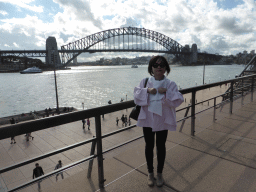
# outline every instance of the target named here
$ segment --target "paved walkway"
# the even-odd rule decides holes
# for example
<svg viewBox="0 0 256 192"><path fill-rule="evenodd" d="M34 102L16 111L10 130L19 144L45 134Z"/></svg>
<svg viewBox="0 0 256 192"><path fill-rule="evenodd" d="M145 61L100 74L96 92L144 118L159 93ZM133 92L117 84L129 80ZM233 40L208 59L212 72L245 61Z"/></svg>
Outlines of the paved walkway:
<svg viewBox="0 0 256 192"><path fill-rule="evenodd" d="M241 99L236 100L234 104L234 113L229 116L229 103L223 107L218 109L216 117L217 121L213 124L213 110L207 111L198 115L196 119L196 137L190 137L190 120L187 120L183 129L179 132L180 122L176 132L169 132L167 143L167 154L164 172L164 176L166 184L161 188L154 187L150 189L146 183L147 173L144 154L144 141L141 139L104 155L104 173L106 181L104 191L220 191L256 191L256 186L254 182L256 164L255 163L254 145L256 144L254 129L256 121L256 102L250 103L250 94L243 99L244 106L241 103ZM91 130L83 129L80 121L32 133L34 137L33 141L26 142L24 136L20 136L16 137L16 144L10 144L10 139L0 140L0 166L4 167L58 148L91 138L95 133L93 120L91 118ZM88 163L84 163L64 172L64 180L62 180L60 175L57 183L55 177L48 178L41 183L42 191L96 191L100 188L98 187L97 168L97 161L94 161L94 165L91 179L87 178ZM64 165L81 159L89 155L91 145L88 144L42 160L38 162L43 168L46 173L53 170L58 160L62 160ZM25 182L31 180L34 163L0 175L1 187L0 191L5 191ZM135 128L103 140L103 149L107 149L118 144L143 134L140 128ZM118 115L119 119L122 114L129 114L129 111L124 110L114 113L105 115L105 119L102 122L103 134L118 129L123 126L116 126L115 119ZM214 90L206 91L197 94L198 101L207 95L220 94L224 88ZM35 184L22 191L37 191L37 187ZM198 109L207 107L208 103L198 106ZM189 97L186 96L188 101L184 105L188 105ZM176 116L182 116L184 113Z"/></svg>

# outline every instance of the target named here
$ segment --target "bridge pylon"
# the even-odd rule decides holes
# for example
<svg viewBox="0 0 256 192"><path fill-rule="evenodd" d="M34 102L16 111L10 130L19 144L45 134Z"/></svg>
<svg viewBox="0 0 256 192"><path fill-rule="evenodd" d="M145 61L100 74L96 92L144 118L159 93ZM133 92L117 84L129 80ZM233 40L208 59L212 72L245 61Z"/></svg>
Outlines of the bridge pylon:
<svg viewBox="0 0 256 192"><path fill-rule="evenodd" d="M51 65L53 66L55 64L57 68L61 66L61 62L58 49L57 46L57 42L55 37L51 36L49 36L46 40L46 54L45 61L47 65Z"/></svg>

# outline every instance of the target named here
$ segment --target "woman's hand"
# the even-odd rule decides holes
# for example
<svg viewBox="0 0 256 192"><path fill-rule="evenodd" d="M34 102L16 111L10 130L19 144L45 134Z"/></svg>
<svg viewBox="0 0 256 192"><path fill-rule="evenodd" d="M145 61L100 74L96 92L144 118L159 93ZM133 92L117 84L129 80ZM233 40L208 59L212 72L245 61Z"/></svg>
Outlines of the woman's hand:
<svg viewBox="0 0 256 192"><path fill-rule="evenodd" d="M161 94L162 94L166 93L167 89L165 88L158 88L158 92Z"/></svg>
<svg viewBox="0 0 256 192"><path fill-rule="evenodd" d="M156 94L157 92L158 91L154 88L148 88L147 91L149 94Z"/></svg>

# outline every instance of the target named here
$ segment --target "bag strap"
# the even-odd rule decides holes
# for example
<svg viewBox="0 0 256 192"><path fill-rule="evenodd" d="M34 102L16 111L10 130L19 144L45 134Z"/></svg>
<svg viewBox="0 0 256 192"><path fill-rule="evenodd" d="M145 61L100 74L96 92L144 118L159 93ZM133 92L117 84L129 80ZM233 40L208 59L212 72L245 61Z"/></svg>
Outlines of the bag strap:
<svg viewBox="0 0 256 192"><path fill-rule="evenodd" d="M147 83L149 78L147 77L145 81L144 88L146 87Z"/></svg>

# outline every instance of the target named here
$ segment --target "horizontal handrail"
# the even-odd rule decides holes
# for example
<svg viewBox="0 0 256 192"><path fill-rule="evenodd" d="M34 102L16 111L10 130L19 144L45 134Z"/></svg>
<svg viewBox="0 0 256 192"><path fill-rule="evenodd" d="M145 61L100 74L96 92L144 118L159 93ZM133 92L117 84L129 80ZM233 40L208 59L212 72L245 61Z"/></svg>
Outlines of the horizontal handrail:
<svg viewBox="0 0 256 192"><path fill-rule="evenodd" d="M75 144L71 145L55 150L51 152L46 153L46 154L35 157L30 159L23 162L20 162L15 164L11 166L10 166L0 169L0 174L1 174L10 170L26 165L35 161L37 161L53 155L55 155L62 152L75 148L80 146L91 142L96 140L96 138L94 138L81 142L79 142Z"/></svg>
<svg viewBox="0 0 256 192"><path fill-rule="evenodd" d="M109 105L91 109L81 111L77 111L50 117L22 122L21 122L17 124L13 124L2 126L0 129L0 140L3 139L9 138L12 136L20 135L45 129L48 128L57 126L77 121L82 121L80 120L85 119L93 117L100 115L106 114L125 109L135 106L133 99L132 101L128 101L120 103Z"/></svg>
<svg viewBox="0 0 256 192"><path fill-rule="evenodd" d="M53 171L49 173L43 175L32 180L25 183L24 184L17 187L13 188L10 190L7 191L9 192L13 192L19 190L28 186L34 183L47 178L61 172L73 167L80 164L85 162L89 160L91 160L97 156L95 155L91 155L93 156L90 156L86 158L75 162Z"/></svg>

